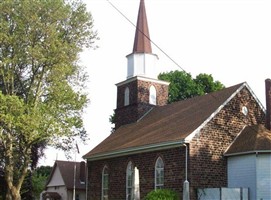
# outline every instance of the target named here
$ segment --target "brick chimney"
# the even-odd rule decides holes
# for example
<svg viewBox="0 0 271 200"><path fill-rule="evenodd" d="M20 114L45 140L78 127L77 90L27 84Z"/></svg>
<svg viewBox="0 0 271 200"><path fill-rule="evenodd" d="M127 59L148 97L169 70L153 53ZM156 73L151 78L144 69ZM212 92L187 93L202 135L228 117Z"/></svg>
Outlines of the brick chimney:
<svg viewBox="0 0 271 200"><path fill-rule="evenodd" d="M266 122L265 120L266 128L269 130L271 130L271 79L267 79L265 80L266 90Z"/></svg>
<svg viewBox="0 0 271 200"><path fill-rule="evenodd" d="M79 168L80 172L79 175L79 179L81 183L85 183L86 181L86 166L84 161L81 161L80 164L80 170Z"/></svg>

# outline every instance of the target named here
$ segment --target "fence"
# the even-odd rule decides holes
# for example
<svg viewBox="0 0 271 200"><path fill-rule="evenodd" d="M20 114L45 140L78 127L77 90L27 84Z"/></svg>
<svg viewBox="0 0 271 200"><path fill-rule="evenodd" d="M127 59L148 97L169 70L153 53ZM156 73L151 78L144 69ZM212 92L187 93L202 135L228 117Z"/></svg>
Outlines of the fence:
<svg viewBox="0 0 271 200"><path fill-rule="evenodd" d="M203 189L198 189L197 192L198 200L249 200L249 192L248 188L205 188Z"/></svg>

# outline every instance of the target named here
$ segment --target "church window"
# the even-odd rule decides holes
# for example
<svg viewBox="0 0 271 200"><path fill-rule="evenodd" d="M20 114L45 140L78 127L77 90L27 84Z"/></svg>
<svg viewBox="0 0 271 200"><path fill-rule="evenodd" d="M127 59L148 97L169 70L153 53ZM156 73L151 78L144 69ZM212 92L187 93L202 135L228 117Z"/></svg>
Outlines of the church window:
<svg viewBox="0 0 271 200"><path fill-rule="evenodd" d="M155 189L160 189L164 188L164 163L161 157L158 157L155 164Z"/></svg>
<svg viewBox="0 0 271 200"><path fill-rule="evenodd" d="M150 87L149 102L150 104L155 105L156 105L156 90L154 86L153 85Z"/></svg>
<svg viewBox="0 0 271 200"><path fill-rule="evenodd" d="M130 161L127 166L126 173L126 200L133 200L134 198L134 168L132 162Z"/></svg>
<svg viewBox="0 0 271 200"><path fill-rule="evenodd" d="M102 200L108 200L108 196L109 184L109 175L108 168L106 165L103 169L102 176Z"/></svg>
<svg viewBox="0 0 271 200"><path fill-rule="evenodd" d="M128 87L125 88L124 101L124 106L130 105L129 104L129 99L130 93L129 95L130 92Z"/></svg>

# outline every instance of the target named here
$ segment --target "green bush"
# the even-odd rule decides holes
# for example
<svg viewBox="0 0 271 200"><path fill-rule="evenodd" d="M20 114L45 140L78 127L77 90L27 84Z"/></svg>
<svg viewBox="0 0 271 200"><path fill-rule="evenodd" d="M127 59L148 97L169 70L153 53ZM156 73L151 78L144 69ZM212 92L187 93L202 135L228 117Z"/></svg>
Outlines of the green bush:
<svg viewBox="0 0 271 200"><path fill-rule="evenodd" d="M166 189L156 189L158 190L154 190L150 192L149 192L145 198L145 200L179 200L179 198L178 193L172 190Z"/></svg>

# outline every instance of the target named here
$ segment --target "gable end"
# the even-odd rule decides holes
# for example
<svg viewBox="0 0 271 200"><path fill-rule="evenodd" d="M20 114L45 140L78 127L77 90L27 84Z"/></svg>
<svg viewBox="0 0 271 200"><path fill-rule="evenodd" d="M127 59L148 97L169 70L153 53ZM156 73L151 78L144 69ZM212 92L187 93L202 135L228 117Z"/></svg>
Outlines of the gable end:
<svg viewBox="0 0 271 200"><path fill-rule="evenodd" d="M185 143L190 143L193 138L199 134L200 134L201 129L209 122L225 107L238 93L245 88L248 89L248 90L257 103L260 107L263 112L264 112L264 108L262 104L260 102L254 93L251 89L246 82L245 82L222 104L205 120L202 124L189 135L185 138ZM217 97L212 97L215 98Z"/></svg>

